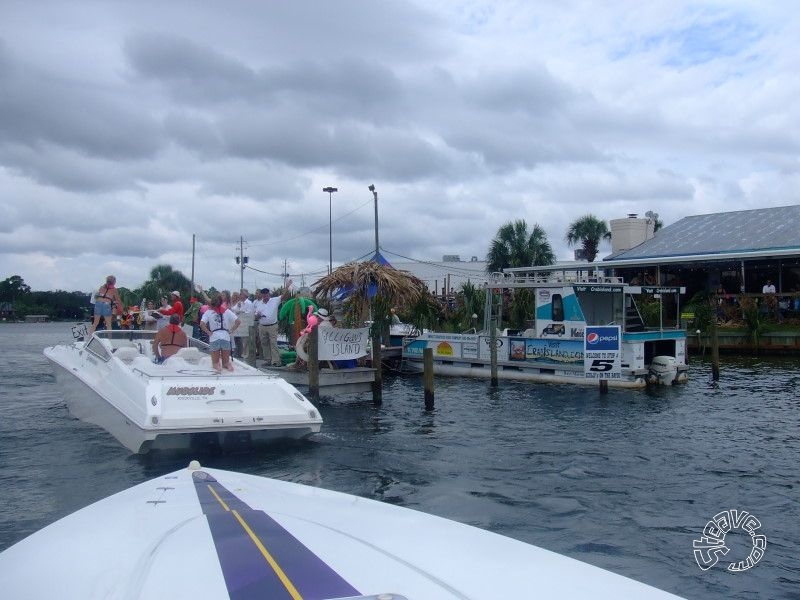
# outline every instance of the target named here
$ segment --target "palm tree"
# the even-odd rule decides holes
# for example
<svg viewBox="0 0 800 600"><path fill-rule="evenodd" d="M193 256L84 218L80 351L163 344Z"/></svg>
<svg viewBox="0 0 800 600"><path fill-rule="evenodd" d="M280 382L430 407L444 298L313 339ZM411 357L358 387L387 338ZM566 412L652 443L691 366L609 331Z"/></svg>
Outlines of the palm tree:
<svg viewBox="0 0 800 600"><path fill-rule="evenodd" d="M169 296L170 292L174 290L180 291L182 295L192 293L191 286L191 282L181 271L173 269L172 265L162 264L152 268L150 274L150 279L144 282L140 288L133 293L137 297L136 302L142 298L156 301L162 296Z"/></svg>
<svg viewBox="0 0 800 600"><path fill-rule="evenodd" d="M581 244L588 262L593 262L597 255L599 246L601 239L607 240L611 241L611 234L606 223L590 213L581 217L572 223L567 230L566 239L567 243L571 246Z"/></svg>
<svg viewBox="0 0 800 600"><path fill-rule="evenodd" d="M497 272L507 268L547 265L553 264L555 260L555 255L549 242L545 230L535 223L533 229L529 231L527 223L523 220L516 220L500 227L491 243L486 259L487 263L486 269L488 273Z"/></svg>

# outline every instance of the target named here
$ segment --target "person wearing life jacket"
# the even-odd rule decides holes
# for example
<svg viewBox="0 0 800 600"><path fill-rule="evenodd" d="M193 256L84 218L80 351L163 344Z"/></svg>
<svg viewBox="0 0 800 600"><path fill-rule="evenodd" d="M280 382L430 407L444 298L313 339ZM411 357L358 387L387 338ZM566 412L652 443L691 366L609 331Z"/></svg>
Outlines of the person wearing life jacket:
<svg viewBox="0 0 800 600"><path fill-rule="evenodd" d="M233 372L233 366L231 360L231 335L240 326L240 322L235 313L227 308L223 308L223 299L221 295L217 295L212 300L209 307L202 316L200 327L209 337L212 365L217 374L221 374L223 368Z"/></svg>
<svg viewBox="0 0 800 600"><path fill-rule="evenodd" d="M115 285L117 280L113 274L106 277L106 283L100 287L95 295L94 314L93 322L90 331L91 335L95 332L101 319L104 319L104 323L107 330L112 330L113 312L121 313L122 307L122 303Z"/></svg>
<svg viewBox="0 0 800 600"><path fill-rule="evenodd" d="M177 314L170 315L169 324L158 331L152 342L152 346L155 362L161 363L178 352L179 348L187 347L188 343L188 338L186 334L180 326L180 319Z"/></svg>

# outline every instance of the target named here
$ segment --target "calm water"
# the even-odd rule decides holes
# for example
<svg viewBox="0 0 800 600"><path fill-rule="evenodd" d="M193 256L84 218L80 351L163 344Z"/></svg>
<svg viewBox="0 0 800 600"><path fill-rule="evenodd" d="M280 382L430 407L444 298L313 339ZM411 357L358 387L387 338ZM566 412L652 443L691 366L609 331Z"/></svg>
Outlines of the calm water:
<svg viewBox="0 0 800 600"><path fill-rule="evenodd" d="M383 407L373 408L369 394L318 403L325 421L322 432L308 441L273 447L251 454L200 457L203 464L320 486L418 509L495 531L593 564L689 598L800 598L800 361L796 359L724 359L721 383L711 387L707 365L694 361L687 386L645 392L613 391L607 395L571 386L534 386L502 382L495 392L484 381L436 379L436 411L425 413L420 379L398 378L386 381ZM177 455L132 456L106 432L71 418L41 348L70 338L70 324L0 325L0 487L0 550L78 508L142 481L185 466L190 457ZM692 556L692 539L698 539L707 521L724 509L748 510L760 520L769 544L762 562L744 573L728 573L725 560L703 573ZM733 559L743 560L750 551L750 537L732 532L727 536Z"/></svg>

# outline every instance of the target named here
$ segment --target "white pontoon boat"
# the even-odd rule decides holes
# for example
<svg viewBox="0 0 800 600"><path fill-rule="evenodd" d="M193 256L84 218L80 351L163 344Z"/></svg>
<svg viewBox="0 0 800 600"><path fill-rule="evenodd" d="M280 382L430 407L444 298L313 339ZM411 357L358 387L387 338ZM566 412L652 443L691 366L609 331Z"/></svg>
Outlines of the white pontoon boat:
<svg viewBox="0 0 800 600"><path fill-rule="evenodd" d="M277 438L301 438L319 431L322 421L319 412L298 390L275 374L268 374L235 359L234 370L217 374L212 368L206 344L190 338L190 345L160 364L154 363L151 342L156 332L140 330L99 331L84 340L77 331L78 342L47 347L43 353L54 364L57 379L64 390L70 412L75 417L102 427L133 452L144 453L152 449L202 449L207 447L258 443Z"/></svg>
<svg viewBox="0 0 800 600"><path fill-rule="evenodd" d="M504 536L420 512L341 493L249 475L202 468L194 461L188 468L148 481L105 499L57 521L0 553L0 577L5 598L83 600L118 598L215 600L259 598L305 600L341 599L405 600L604 599L668 600L676 596L613 573Z"/></svg>
<svg viewBox="0 0 800 600"><path fill-rule="evenodd" d="M636 388L652 384L671 385L688 381L686 334L680 320L680 296L686 292L684 287L628 285L619 277L604 275L582 265L519 268L493 274L485 286L486 298L483 330L464 333L425 332L402 341L404 366L411 371L423 371L425 350L431 348L434 374L491 378L494 359L497 378L546 383L572 383L595 386L604 381L611 387ZM530 305L526 329L496 331L496 324L502 322L502 311L507 302L506 294L528 295Z"/></svg>

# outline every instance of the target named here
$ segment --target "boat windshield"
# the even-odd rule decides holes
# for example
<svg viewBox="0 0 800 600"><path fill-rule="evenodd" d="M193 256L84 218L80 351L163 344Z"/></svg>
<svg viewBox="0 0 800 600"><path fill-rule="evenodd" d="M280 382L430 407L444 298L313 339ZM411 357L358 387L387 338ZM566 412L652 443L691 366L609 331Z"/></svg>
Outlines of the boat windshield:
<svg viewBox="0 0 800 600"><path fill-rule="evenodd" d="M117 348L125 346L136 345L146 346L149 348L157 332L153 330L100 330L95 332L86 347L92 351L105 360L111 357L103 358L99 352L94 352L94 342L112 352ZM190 336L188 338L188 346L196 348L202 352L207 353L209 349L209 344Z"/></svg>

